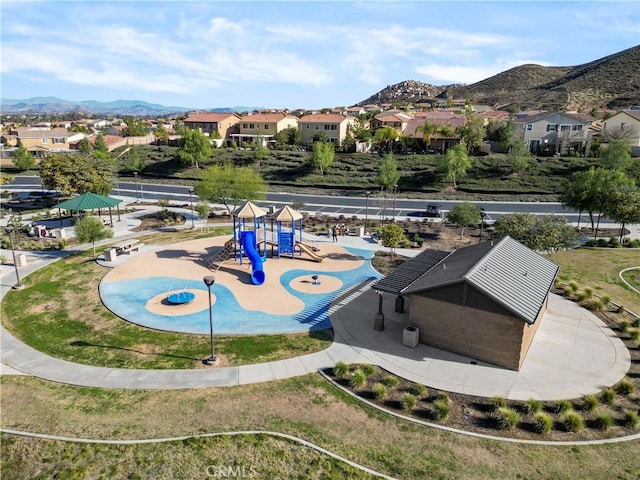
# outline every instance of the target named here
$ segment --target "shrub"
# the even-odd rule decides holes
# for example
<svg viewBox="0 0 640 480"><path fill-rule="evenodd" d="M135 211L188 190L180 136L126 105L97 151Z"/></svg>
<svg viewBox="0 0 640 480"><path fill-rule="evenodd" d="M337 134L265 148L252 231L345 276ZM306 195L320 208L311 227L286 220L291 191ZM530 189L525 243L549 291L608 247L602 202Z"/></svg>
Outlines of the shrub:
<svg viewBox="0 0 640 480"><path fill-rule="evenodd" d="M604 309L604 304L600 298L592 298L589 303L588 307L590 310L597 311L603 311Z"/></svg>
<svg viewBox="0 0 640 480"><path fill-rule="evenodd" d="M534 399L528 399L523 405L523 410L525 414L529 415L533 415L538 413L541 412L542 408L542 403L540 400Z"/></svg>
<svg viewBox="0 0 640 480"><path fill-rule="evenodd" d="M442 391L437 394L436 399L447 403L448 404L452 403L451 402L450 398L447 392Z"/></svg>
<svg viewBox="0 0 640 480"><path fill-rule="evenodd" d="M604 306L609 305L609 304L611 301L611 300L610 296L605 294L606 295L602 295L600 299Z"/></svg>
<svg viewBox="0 0 640 480"><path fill-rule="evenodd" d="M582 409L586 411L592 411L598 406L599 402L596 396L594 395L585 395L582 400L583 401L582 405Z"/></svg>
<svg viewBox="0 0 640 480"><path fill-rule="evenodd" d="M611 405L614 403L615 399L615 392L612 388L607 388L602 391L600 395L600 399L604 404Z"/></svg>
<svg viewBox="0 0 640 480"><path fill-rule="evenodd" d="M374 396L377 400L381 400L385 398L387 395L387 389L384 384L380 383L376 383L373 387L373 390Z"/></svg>
<svg viewBox="0 0 640 480"><path fill-rule="evenodd" d="M613 237L609 238L608 242L607 242L609 247L614 248L619 248L621 245L620 241L616 238Z"/></svg>
<svg viewBox="0 0 640 480"><path fill-rule="evenodd" d="M597 240L597 246L602 248L606 248L609 247L609 244L607 240L602 238L598 239Z"/></svg>
<svg viewBox="0 0 640 480"><path fill-rule="evenodd" d="M577 300L580 302L582 302L588 298L588 297L585 291L583 290L578 292L577 293Z"/></svg>
<svg viewBox="0 0 640 480"><path fill-rule="evenodd" d="M634 392L634 385L632 381L626 378L623 378L616 386L616 392L621 395L628 395Z"/></svg>
<svg viewBox="0 0 640 480"><path fill-rule="evenodd" d="M622 422L625 427L633 428L633 429L637 428L639 422L638 417L638 413L634 411L629 410L625 410Z"/></svg>
<svg viewBox="0 0 640 480"><path fill-rule="evenodd" d="M434 420L442 422L446 420L450 413L450 407L448 402L443 400L438 399L433 402L431 413Z"/></svg>
<svg viewBox="0 0 640 480"><path fill-rule="evenodd" d="M345 378L349 371L349 367L346 363L342 361L338 361L335 365L333 369L333 375L337 378L341 378L339 379Z"/></svg>
<svg viewBox="0 0 640 480"><path fill-rule="evenodd" d="M595 428L603 431L607 431L613 424L613 420L610 414L604 413L600 413L602 414L597 415L594 421Z"/></svg>
<svg viewBox="0 0 640 480"><path fill-rule="evenodd" d="M383 379L383 383L389 388L394 388L399 384L399 380L394 376L392 375L388 375Z"/></svg>
<svg viewBox="0 0 640 480"><path fill-rule="evenodd" d="M623 305L619 305L616 311L616 313L621 314L623 314L625 310L625 309Z"/></svg>
<svg viewBox="0 0 640 480"><path fill-rule="evenodd" d="M507 407L499 407L494 413L494 417L496 421L497 427L501 430L509 430L514 428L517 424L519 420L519 416L517 411L515 409Z"/></svg>
<svg viewBox="0 0 640 480"><path fill-rule="evenodd" d="M416 398L413 394L409 393L404 393L401 403L404 410L409 411L414 409L416 405Z"/></svg>
<svg viewBox="0 0 640 480"><path fill-rule="evenodd" d="M574 293L578 291L579 289L579 284L575 281L573 280L569 282L569 287L572 291Z"/></svg>
<svg viewBox="0 0 640 480"><path fill-rule="evenodd" d="M372 375L375 371L375 369L372 365L368 364L362 364L360 368L367 377Z"/></svg>
<svg viewBox="0 0 640 480"><path fill-rule="evenodd" d="M633 328L628 331L630 340L636 342L640 341L640 329L638 328Z"/></svg>
<svg viewBox="0 0 640 480"><path fill-rule="evenodd" d="M490 401L494 411L499 409L500 408L506 408L507 406L507 400L501 397L492 397Z"/></svg>
<svg viewBox="0 0 640 480"><path fill-rule="evenodd" d="M622 320L618 322L618 327L620 332L627 332L630 326L629 322L626 320Z"/></svg>
<svg viewBox="0 0 640 480"><path fill-rule="evenodd" d="M350 381L351 388L352 387L357 389L365 385L366 383L366 376L363 371L359 368L353 372Z"/></svg>
<svg viewBox="0 0 640 480"><path fill-rule="evenodd" d="M573 432L575 433L580 431L583 427L584 423L583 418L577 413L573 411L569 411L564 414L562 419L562 423L566 431Z"/></svg>
<svg viewBox="0 0 640 480"><path fill-rule="evenodd" d="M428 390L426 386L421 384L415 384L413 388L413 392L416 396L420 397L424 397L428 394Z"/></svg>
<svg viewBox="0 0 640 480"><path fill-rule="evenodd" d="M541 434L548 434L551 430L553 426L553 420L550 415L542 412L538 412L535 416L533 424L533 427L535 431Z"/></svg>
<svg viewBox="0 0 640 480"><path fill-rule="evenodd" d="M573 410L573 406L571 402L567 400L559 400L555 402L554 401L554 406L553 408L556 413L563 414Z"/></svg>

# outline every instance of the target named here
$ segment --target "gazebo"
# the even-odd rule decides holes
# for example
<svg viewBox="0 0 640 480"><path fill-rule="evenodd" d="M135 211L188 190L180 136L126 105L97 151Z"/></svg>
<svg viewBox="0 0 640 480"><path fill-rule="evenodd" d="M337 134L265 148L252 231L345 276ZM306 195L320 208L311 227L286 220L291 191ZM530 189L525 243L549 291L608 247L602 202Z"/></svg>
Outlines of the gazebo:
<svg viewBox="0 0 640 480"><path fill-rule="evenodd" d="M59 211L63 209L73 211L82 211L98 209L100 212L100 209L108 208L109 212L110 226L113 227L112 211L110 210L114 207L117 207L118 220L120 220L119 204L123 201L116 199L110 197L96 194L91 192L87 192L57 204L54 208L58 208Z"/></svg>

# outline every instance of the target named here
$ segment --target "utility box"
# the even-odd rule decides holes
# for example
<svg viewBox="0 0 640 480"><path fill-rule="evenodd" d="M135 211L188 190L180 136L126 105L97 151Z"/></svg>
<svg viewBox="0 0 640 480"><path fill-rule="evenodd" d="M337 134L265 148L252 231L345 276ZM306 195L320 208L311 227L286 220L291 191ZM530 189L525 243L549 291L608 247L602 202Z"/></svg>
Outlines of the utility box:
<svg viewBox="0 0 640 480"><path fill-rule="evenodd" d="M404 328L403 333L403 345L411 348L415 348L419 342L419 328L411 325L409 325Z"/></svg>
<svg viewBox="0 0 640 480"><path fill-rule="evenodd" d="M26 254L17 254L16 257L16 267L25 267L27 264L27 258Z"/></svg>
<svg viewBox="0 0 640 480"><path fill-rule="evenodd" d="M104 258L106 262L110 262L114 261L116 256L117 256L116 249L114 248L109 248L104 251Z"/></svg>
<svg viewBox="0 0 640 480"><path fill-rule="evenodd" d="M66 238L66 233L64 229L62 228L58 228L60 229L55 229L55 238L59 240L67 239Z"/></svg>

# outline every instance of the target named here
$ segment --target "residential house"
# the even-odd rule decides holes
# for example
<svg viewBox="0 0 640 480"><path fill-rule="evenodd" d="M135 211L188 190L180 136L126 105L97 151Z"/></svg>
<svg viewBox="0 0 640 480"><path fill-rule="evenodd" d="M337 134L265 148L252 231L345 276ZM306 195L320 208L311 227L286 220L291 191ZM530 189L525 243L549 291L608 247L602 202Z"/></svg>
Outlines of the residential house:
<svg viewBox="0 0 640 480"><path fill-rule="evenodd" d="M537 115L521 117L516 117L513 122L524 131L524 141L529 151L538 155L566 154L571 151L584 153L587 148L590 139L589 126L595 119L587 115L570 114L558 112L545 112Z"/></svg>
<svg viewBox="0 0 640 480"><path fill-rule="evenodd" d="M443 153L450 148L460 143L461 138L458 132L459 127L464 126L466 121L464 115L447 112L430 111L428 112L417 112L414 117L408 123L403 133L407 137L423 140L425 143L425 150L432 153L437 152ZM425 139L425 134L422 130L427 122L435 126L434 131Z"/></svg>
<svg viewBox="0 0 640 480"><path fill-rule="evenodd" d="M396 303L404 308L404 299L408 296L409 306L408 324L419 328L419 342L513 370L520 369L547 308L548 296L559 269L558 265L508 236L496 241L486 242L462 248L452 252L428 250L409 260L372 286L376 291L397 294Z"/></svg>
<svg viewBox="0 0 640 480"><path fill-rule="evenodd" d="M606 120L602 124L602 133L605 137L609 136L615 138L625 138L631 143L631 152L632 156L636 157L640 156L640 110L625 110L617 113Z"/></svg>
<svg viewBox="0 0 640 480"><path fill-rule="evenodd" d="M316 114L306 115L298 119L298 125L301 135L301 144L310 146L313 142L313 137L317 134L324 134L328 141L338 146L341 146L347 134L355 121L354 117L342 114L330 113L332 114Z"/></svg>
<svg viewBox="0 0 640 480"><path fill-rule="evenodd" d="M361 115L366 113L366 111L363 107L359 106L351 106L346 109L346 113L347 115L354 116Z"/></svg>
<svg viewBox="0 0 640 480"><path fill-rule="evenodd" d="M398 133L403 133L409 122L414 117L402 111L395 111L393 112L384 112L377 115L370 121L371 130L374 132L378 129L385 127L391 127L398 131Z"/></svg>
<svg viewBox="0 0 640 480"><path fill-rule="evenodd" d="M20 143L28 150L35 154L59 151L60 152L70 150L69 141L70 134L67 129L63 128L45 129L18 128L11 132L18 137Z"/></svg>
<svg viewBox="0 0 640 480"><path fill-rule="evenodd" d="M224 140L230 138L231 134L235 134L240 133L240 129L239 125L241 118L239 115L231 113L222 113L196 112L188 115L183 122L185 127L192 130L197 130L207 136L214 137L218 137Z"/></svg>
<svg viewBox="0 0 640 480"><path fill-rule="evenodd" d="M298 118L293 115L281 112L274 113L256 113L243 116L240 122L240 132L229 136L238 142L238 146L242 146L242 141L248 141L252 142L260 138L263 143L272 142L275 134L290 127L298 128Z"/></svg>

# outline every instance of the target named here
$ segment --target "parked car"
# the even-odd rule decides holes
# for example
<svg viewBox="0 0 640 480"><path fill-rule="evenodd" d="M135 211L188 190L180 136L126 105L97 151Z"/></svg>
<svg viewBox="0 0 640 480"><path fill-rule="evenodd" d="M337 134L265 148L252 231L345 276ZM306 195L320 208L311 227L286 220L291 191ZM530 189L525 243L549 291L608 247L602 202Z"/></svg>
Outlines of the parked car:
<svg viewBox="0 0 640 480"><path fill-rule="evenodd" d="M426 208L425 216L430 217L435 217L440 218L442 217L441 206L436 204L428 204Z"/></svg>

